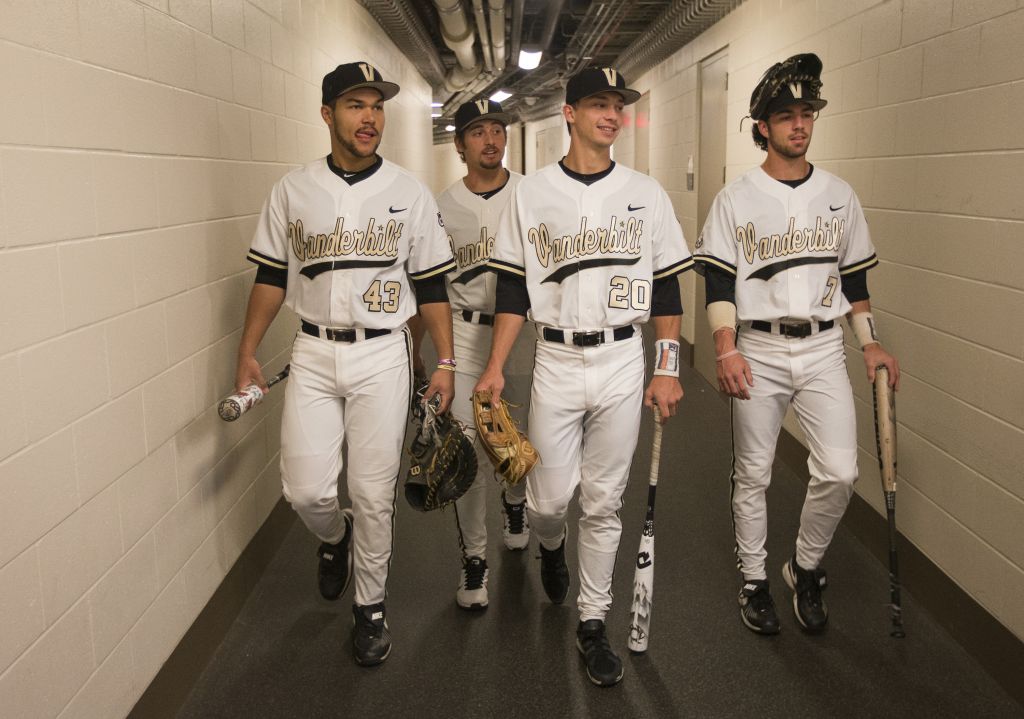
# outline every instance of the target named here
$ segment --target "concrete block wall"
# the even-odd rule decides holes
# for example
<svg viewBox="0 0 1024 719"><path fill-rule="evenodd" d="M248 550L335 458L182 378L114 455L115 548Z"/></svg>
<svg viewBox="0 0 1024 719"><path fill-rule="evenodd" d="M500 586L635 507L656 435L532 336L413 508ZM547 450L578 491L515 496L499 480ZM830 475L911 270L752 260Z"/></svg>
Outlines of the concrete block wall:
<svg viewBox="0 0 1024 719"><path fill-rule="evenodd" d="M233 425L218 420L214 404L233 384L235 352L254 271L244 258L260 208L272 183L290 169L329 152L328 133L319 116L321 76L340 62L366 58L404 88L389 104L382 154L430 180L430 88L362 8L350 0L0 0L0 343L0 708L11 717L112 717L127 714L280 496L277 462L281 392ZM286 361L296 320L284 314L263 343L259 360L274 371Z"/></svg>
<svg viewBox="0 0 1024 719"><path fill-rule="evenodd" d="M698 147L699 61L727 46L729 66L727 176L731 180L764 159L749 137L749 121L739 130L754 85L768 65L797 52L815 51L825 63L823 94L829 101L817 124L809 158L850 182L861 199L882 264L868 275L873 307L884 343L899 357L904 375L897 401L899 428L899 529L932 561L1018 637L1024 639L1024 609L1018 600L1024 585L1024 325L1019 319L1024 309L1024 207L1017 188L1024 173L1024 139L1012 120L1024 113L1024 57L1018 41L1024 34L1024 3L1019 0L817 0L750 0L635 83L638 90L651 92L651 172L669 191L691 247L697 235L696 192L685 192L686 160ZM860 351L848 347L848 362L857 400L860 444L858 492L884 515L875 451L870 392ZM791 419L786 427L801 436Z"/></svg>

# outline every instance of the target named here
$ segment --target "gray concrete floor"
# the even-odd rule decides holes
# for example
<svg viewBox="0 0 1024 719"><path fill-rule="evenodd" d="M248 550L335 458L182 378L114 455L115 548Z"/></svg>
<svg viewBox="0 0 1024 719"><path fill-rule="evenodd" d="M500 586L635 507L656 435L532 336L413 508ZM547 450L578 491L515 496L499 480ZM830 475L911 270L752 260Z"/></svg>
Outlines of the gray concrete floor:
<svg viewBox="0 0 1024 719"><path fill-rule="evenodd" d="M728 403L696 373L684 368L682 378L687 394L680 413L665 428L658 496L655 593L651 642L647 655L631 656L625 648L634 557L644 516L652 427L646 415L622 514L624 530L614 583L615 603L608 621L612 644L625 660L625 680L615 688L601 689L589 684L574 642L575 602L551 606L541 588L536 540L526 552L511 553L502 547L497 484L492 489L489 510L490 608L476 614L457 608L454 598L460 560L452 511L421 514L409 508L399 494L397 534L387 605L395 646L386 664L370 669L355 666L350 648L351 590L337 602L322 601L316 590L316 541L297 521L215 656L192 691L179 717L753 717L1024 717L1024 708L1013 701L907 592L903 592L906 639L889 638L887 570L842 526L828 554L830 625L825 635L811 637L799 631L779 569L792 552L804 487L796 475L778 462L769 495L771 583L783 624L780 636L757 637L741 625L735 598L741 582L733 561L728 479L731 456ZM569 560L575 597L575 523L570 521ZM529 358L519 358L516 366L520 384L529 370Z"/></svg>

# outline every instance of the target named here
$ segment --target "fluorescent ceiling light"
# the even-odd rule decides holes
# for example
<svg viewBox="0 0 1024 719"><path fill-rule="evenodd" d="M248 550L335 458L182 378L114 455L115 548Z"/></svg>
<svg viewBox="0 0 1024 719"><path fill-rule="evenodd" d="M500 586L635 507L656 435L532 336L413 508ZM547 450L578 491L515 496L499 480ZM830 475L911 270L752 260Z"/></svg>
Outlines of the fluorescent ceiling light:
<svg viewBox="0 0 1024 719"><path fill-rule="evenodd" d="M450 124L445 126L445 131L450 132L452 132L456 129L454 125Z"/></svg>
<svg viewBox="0 0 1024 719"><path fill-rule="evenodd" d="M512 93L502 90L500 90L490 96L490 100L497 102L502 102L506 100L512 96Z"/></svg>
<svg viewBox="0 0 1024 719"><path fill-rule="evenodd" d="M521 69L530 70L537 68L540 62L542 54L542 51L532 52L521 49L518 60L518 65Z"/></svg>
<svg viewBox="0 0 1024 719"><path fill-rule="evenodd" d="M442 116L442 113L440 112L432 112L431 117L433 118L437 118Z"/></svg>
<svg viewBox="0 0 1024 719"><path fill-rule="evenodd" d="M443 107L443 103L441 102L432 102L430 107L434 108Z"/></svg>

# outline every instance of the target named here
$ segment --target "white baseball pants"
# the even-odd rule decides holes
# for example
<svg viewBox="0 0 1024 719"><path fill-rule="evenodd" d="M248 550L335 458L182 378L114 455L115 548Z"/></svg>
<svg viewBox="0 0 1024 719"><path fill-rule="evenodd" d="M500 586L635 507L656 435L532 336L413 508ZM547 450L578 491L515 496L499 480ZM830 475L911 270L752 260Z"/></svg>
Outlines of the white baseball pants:
<svg viewBox="0 0 1024 719"><path fill-rule="evenodd" d="M527 507L532 530L546 549L557 549L565 535L568 504L578 486L581 511L578 538L579 577L580 587L577 603L581 621L604 618L612 603L611 583L622 527L618 512L637 441L643 396L644 358L642 337L638 331L633 338L586 348L538 340L529 421L530 437L541 458L527 479Z"/></svg>
<svg viewBox="0 0 1024 719"><path fill-rule="evenodd" d="M346 442L349 466L346 477L354 515L354 602L363 606L383 601L392 548L396 489L409 404L411 343L407 329L381 337L352 343L325 340L298 332L294 344L284 404L281 435L281 465L283 493L311 532L325 542L336 543L345 535L337 497L339 476L342 469L342 445Z"/></svg>
<svg viewBox="0 0 1024 719"><path fill-rule="evenodd" d="M750 366L754 379L748 400L732 399L732 417L734 458L732 478L732 506L738 564L745 579L765 579L767 520L766 491L770 481L777 439L788 406L792 403L797 419L809 443L808 467L810 479L802 511L796 545L797 564L806 569L817 568L849 503L858 471L855 414L852 390L845 362L842 331L838 327L804 338L788 338L741 327L737 346Z"/></svg>
<svg viewBox="0 0 1024 719"><path fill-rule="evenodd" d="M453 416L465 425L467 436L473 441L478 461L478 470L476 478L470 488L455 504L455 514L461 548L464 556L486 558L487 538L486 517L487 486L496 482L492 463L480 445L475 426L472 404L472 392L486 364L491 344L492 326L474 324L463 320L459 309L453 314L453 325L455 356L457 367L455 378L455 396L451 409ZM511 503L520 503L525 500L525 481L506 490L506 499Z"/></svg>

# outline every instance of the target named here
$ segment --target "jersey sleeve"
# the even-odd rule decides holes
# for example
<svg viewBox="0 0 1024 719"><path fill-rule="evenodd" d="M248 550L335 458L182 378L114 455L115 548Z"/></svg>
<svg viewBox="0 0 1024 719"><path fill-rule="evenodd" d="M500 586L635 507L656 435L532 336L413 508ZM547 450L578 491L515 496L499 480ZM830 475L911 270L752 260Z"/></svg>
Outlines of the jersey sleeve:
<svg viewBox="0 0 1024 719"><path fill-rule="evenodd" d="M733 236L733 222L730 204L727 193L723 191L716 196L710 209L703 228L697 240L695 260L701 265L714 266L735 278L737 271L737 245Z"/></svg>
<svg viewBox="0 0 1024 719"><path fill-rule="evenodd" d="M658 187L654 219L656 224L653 237L653 279L658 280L677 275L693 267L694 262L684 237L682 229L676 217L670 200L664 190Z"/></svg>
<svg viewBox="0 0 1024 719"><path fill-rule="evenodd" d="M265 267L271 270L288 271L288 229L286 200L282 182L278 182L273 187L262 209L247 259L261 267Z"/></svg>
<svg viewBox="0 0 1024 719"><path fill-rule="evenodd" d="M854 273L865 271L877 265L878 261L861 205L856 194L851 189L850 209L840 252L839 263L840 276L845 277Z"/></svg>
<svg viewBox="0 0 1024 719"><path fill-rule="evenodd" d="M503 272L525 277L525 259L520 217L518 208L519 196L518 187L513 192L507 205L502 212L498 224L493 250L490 258L487 263L487 267L498 272Z"/></svg>
<svg viewBox="0 0 1024 719"><path fill-rule="evenodd" d="M411 238L410 253L407 268L410 278L415 281L422 280L449 272L455 268L456 264L440 212L434 198L422 187L409 219Z"/></svg>

